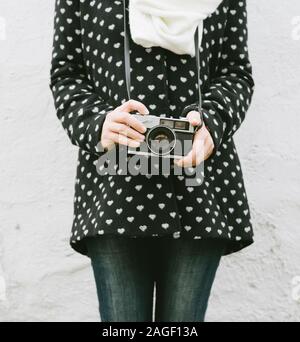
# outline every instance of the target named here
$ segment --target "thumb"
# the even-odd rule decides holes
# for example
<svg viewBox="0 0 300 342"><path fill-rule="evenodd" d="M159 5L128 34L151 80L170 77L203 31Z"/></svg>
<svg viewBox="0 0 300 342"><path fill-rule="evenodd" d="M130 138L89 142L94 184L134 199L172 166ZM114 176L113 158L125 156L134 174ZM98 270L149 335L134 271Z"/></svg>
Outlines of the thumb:
<svg viewBox="0 0 300 342"><path fill-rule="evenodd" d="M189 122L194 126L196 126L200 124L201 124L201 117L199 112L197 111L190 111L187 115L186 117Z"/></svg>

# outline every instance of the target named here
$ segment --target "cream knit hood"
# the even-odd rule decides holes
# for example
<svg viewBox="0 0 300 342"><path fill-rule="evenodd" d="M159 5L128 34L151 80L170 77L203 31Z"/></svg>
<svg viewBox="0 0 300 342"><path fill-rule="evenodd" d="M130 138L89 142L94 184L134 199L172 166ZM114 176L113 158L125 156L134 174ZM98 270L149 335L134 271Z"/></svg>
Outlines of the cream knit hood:
<svg viewBox="0 0 300 342"><path fill-rule="evenodd" d="M142 46L147 47L159 46L169 50L177 54L186 54L195 55L194 46L194 36L197 26L199 27L199 45L201 43L203 32L203 21L211 14L215 11L223 0L129 0L129 19L131 36L134 42Z"/></svg>

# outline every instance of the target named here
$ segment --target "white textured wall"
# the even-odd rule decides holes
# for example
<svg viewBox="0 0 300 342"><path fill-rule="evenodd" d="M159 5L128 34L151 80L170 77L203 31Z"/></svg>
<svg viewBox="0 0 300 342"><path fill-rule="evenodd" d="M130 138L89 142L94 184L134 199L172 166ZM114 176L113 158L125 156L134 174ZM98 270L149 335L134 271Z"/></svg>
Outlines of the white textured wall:
<svg viewBox="0 0 300 342"><path fill-rule="evenodd" d="M1 0L0 5L0 235L0 321L93 321L98 319L96 294L88 259L75 253L69 248L68 241L72 217L73 182L75 175L76 151L69 143L55 115L48 85L50 55L52 40L53 0ZM216 280L207 319L213 321L300 321L300 289L296 287L300 274L300 157L299 153L300 103L300 31L295 25L300 25L300 0L283 0L261 1L248 0L250 20L250 50L255 73L256 91L253 105L244 124L235 137L243 166L256 234L256 244L243 252L224 259Z"/></svg>

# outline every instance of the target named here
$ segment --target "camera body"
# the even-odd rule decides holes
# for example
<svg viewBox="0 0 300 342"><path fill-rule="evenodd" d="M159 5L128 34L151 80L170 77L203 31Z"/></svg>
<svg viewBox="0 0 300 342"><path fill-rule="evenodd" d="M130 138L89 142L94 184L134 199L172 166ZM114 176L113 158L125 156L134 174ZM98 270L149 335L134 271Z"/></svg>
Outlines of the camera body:
<svg viewBox="0 0 300 342"><path fill-rule="evenodd" d="M192 148L192 146L195 129L188 120L183 118L177 119L166 117L162 117L151 115L131 114L136 118L146 127L145 137L145 141L141 143L140 147L136 148L128 147L128 154L137 154L149 156L153 156L167 158L181 158L187 154Z"/></svg>

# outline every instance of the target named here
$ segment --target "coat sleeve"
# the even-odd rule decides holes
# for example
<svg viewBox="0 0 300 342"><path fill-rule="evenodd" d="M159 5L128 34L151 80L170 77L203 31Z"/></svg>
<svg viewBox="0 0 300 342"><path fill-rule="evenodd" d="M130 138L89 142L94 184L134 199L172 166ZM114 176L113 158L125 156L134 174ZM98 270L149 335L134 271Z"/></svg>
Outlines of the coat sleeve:
<svg viewBox="0 0 300 342"><path fill-rule="evenodd" d="M252 76L252 67L249 58L247 40L248 40L247 17L246 0L229 0L228 18L226 24L221 56L217 70L209 85L208 89L203 93L203 117L205 124L210 132L215 145L215 147L211 157L215 155L221 143L230 139L240 126L244 119L247 111L250 105L254 89L254 82ZM182 115L184 116L191 110L197 110L197 104L193 104L185 108Z"/></svg>
<svg viewBox="0 0 300 342"><path fill-rule="evenodd" d="M97 94L86 72L83 59L81 37L79 0L56 0L55 9L53 50L50 77L50 86L54 99L57 116L60 120L72 143L77 146L86 151L93 154L100 155L104 152L101 146L100 141L102 126L107 113L114 108L104 102L102 98Z"/></svg>

